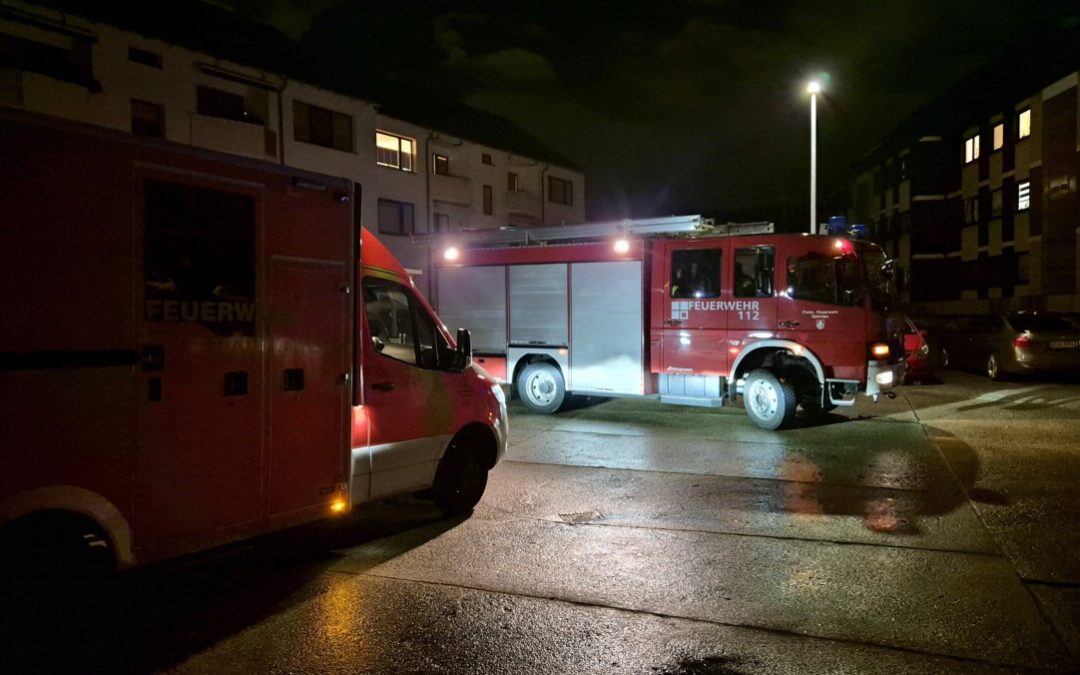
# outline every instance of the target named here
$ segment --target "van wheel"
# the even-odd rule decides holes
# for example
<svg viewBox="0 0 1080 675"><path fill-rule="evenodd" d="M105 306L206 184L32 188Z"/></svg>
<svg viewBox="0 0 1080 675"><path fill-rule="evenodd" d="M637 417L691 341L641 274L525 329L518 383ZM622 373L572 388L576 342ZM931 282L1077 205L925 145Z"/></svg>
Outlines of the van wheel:
<svg viewBox="0 0 1080 675"><path fill-rule="evenodd" d="M744 406L748 415L756 426L766 429L775 430L787 425L795 418L797 399L795 389L791 383L781 381L769 370L760 368L753 371L748 375L743 392Z"/></svg>
<svg viewBox="0 0 1080 675"><path fill-rule="evenodd" d="M555 412L563 405L566 395L564 379L559 369L550 363L542 362L537 362L527 365L521 372L517 381L517 388L518 394L526 408L531 412L543 414L550 414Z"/></svg>
<svg viewBox="0 0 1080 675"><path fill-rule="evenodd" d="M438 467L435 481L430 492L431 501L447 515L461 515L469 513L481 499L486 488L488 472L477 449L463 446L455 439Z"/></svg>

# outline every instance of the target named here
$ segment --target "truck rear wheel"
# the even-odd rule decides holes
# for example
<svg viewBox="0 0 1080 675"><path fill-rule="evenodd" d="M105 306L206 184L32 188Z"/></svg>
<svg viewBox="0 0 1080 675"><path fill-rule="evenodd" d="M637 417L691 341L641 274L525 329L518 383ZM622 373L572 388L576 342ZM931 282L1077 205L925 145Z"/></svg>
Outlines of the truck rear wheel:
<svg viewBox="0 0 1080 675"><path fill-rule="evenodd" d="M552 414L561 408L566 398L565 383L561 372L556 366L545 362L535 362L526 366L521 372L517 380L517 388L518 394L526 408L531 412L543 414Z"/></svg>
<svg viewBox="0 0 1080 675"><path fill-rule="evenodd" d="M743 398L745 410L755 425L765 429L775 430L787 425L795 418L797 399L794 387L791 383L782 381L768 369L758 368L749 373L743 391Z"/></svg>

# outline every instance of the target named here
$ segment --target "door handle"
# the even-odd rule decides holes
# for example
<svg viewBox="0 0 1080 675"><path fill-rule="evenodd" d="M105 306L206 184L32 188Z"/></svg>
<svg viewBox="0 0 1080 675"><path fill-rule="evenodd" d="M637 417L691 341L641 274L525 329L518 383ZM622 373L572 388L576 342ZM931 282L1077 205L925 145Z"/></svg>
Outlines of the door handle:
<svg viewBox="0 0 1080 675"><path fill-rule="evenodd" d="M388 392L393 390L396 386L391 382L372 383L372 389L379 391Z"/></svg>
<svg viewBox="0 0 1080 675"><path fill-rule="evenodd" d="M670 319L664 321L664 325L667 325L672 326L679 325L683 324L681 320L676 320Z"/></svg>
<svg viewBox="0 0 1080 675"><path fill-rule="evenodd" d="M796 321L792 321L783 321L779 322L779 326L785 328L791 328L799 326L800 322Z"/></svg>

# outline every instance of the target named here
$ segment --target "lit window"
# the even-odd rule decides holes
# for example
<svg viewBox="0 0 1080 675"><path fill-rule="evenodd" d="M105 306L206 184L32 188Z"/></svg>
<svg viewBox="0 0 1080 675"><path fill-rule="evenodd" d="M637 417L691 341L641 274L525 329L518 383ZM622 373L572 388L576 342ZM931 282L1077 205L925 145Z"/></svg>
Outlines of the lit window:
<svg viewBox="0 0 1080 675"><path fill-rule="evenodd" d="M390 168L399 169L403 171L413 171L415 152L415 140L382 132L376 132L377 160L378 165Z"/></svg>
<svg viewBox="0 0 1080 675"><path fill-rule="evenodd" d="M1030 181L1025 181L1018 184L1017 211L1027 211L1030 207L1030 189L1031 191Z"/></svg>
<svg viewBox="0 0 1080 675"><path fill-rule="evenodd" d="M975 135L965 140L965 163L970 163L978 159L980 154L980 143L979 136Z"/></svg>
<svg viewBox="0 0 1080 675"><path fill-rule="evenodd" d="M1004 139L1004 123L998 123L993 130L993 150L999 150L1003 147Z"/></svg>
<svg viewBox="0 0 1080 675"><path fill-rule="evenodd" d="M1017 135L1018 139L1023 139L1031 135L1031 109L1025 109L1018 114L1018 133Z"/></svg>

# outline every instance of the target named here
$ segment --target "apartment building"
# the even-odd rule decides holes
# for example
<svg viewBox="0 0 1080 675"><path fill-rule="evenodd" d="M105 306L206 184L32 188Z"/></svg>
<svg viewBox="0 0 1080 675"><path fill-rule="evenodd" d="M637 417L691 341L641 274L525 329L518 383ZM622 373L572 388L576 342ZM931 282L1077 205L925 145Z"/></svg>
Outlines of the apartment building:
<svg viewBox="0 0 1080 675"><path fill-rule="evenodd" d="M443 126L438 107L412 115L408 104L397 104L390 115L385 106L319 81L320 68L305 68L298 78L289 61L295 46L271 28L250 22L210 6L192 5L207 15L198 20L229 23L226 40L169 25L168 16L152 29L110 23L57 10L52 5L5 0L0 2L0 106L16 108L348 178L356 184L356 218L380 237L416 275L417 283L427 291L429 251L412 243L413 234L520 225L577 223L584 221L584 173L504 120L473 111L472 125L464 123L460 106ZM260 49L244 50L244 42L260 42Z"/></svg>
<svg viewBox="0 0 1080 675"><path fill-rule="evenodd" d="M849 190L849 220L867 225L873 239L883 244L897 262L903 299L942 312L999 309L1042 309L1080 312L1080 200L1076 185L1080 167L1080 131L1077 45L1080 29L1059 27L1025 41L1020 48L1012 49L909 118L861 162Z"/></svg>

